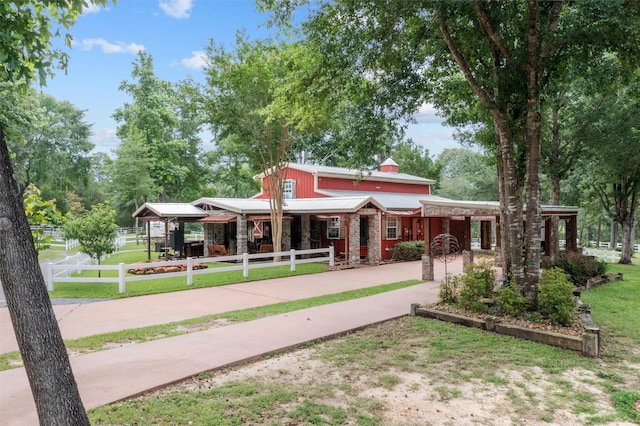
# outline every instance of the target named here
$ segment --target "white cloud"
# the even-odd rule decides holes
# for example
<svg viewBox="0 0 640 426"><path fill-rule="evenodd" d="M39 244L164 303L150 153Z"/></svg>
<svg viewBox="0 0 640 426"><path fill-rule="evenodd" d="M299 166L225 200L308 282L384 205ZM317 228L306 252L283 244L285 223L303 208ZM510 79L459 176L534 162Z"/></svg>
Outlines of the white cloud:
<svg viewBox="0 0 640 426"><path fill-rule="evenodd" d="M181 59L179 64L187 68L194 69L200 69L204 68L207 64L207 58L204 52L200 51L193 51L191 57Z"/></svg>
<svg viewBox="0 0 640 426"><path fill-rule="evenodd" d="M437 115L437 111L433 105L428 103L423 103L419 109L414 115L413 117L417 122L418 124L429 123L440 123L444 120Z"/></svg>
<svg viewBox="0 0 640 426"><path fill-rule="evenodd" d="M159 5L162 10L169 16L179 19L185 19L189 17L189 12L193 5L193 0L160 0Z"/></svg>
<svg viewBox="0 0 640 426"><path fill-rule="evenodd" d="M144 45L140 45L135 43L126 44L122 42L111 43L101 38L97 39L84 39L79 43L78 43L83 50L91 50L94 46L98 46L102 49L103 53L111 54L116 53L128 53L135 54L140 51L144 50Z"/></svg>
<svg viewBox="0 0 640 426"><path fill-rule="evenodd" d="M111 128L102 128L100 129L94 129L93 133L93 137L91 139L95 146L94 149L95 152L103 152L109 154L119 146L120 141L116 134L116 130Z"/></svg>
<svg viewBox="0 0 640 426"><path fill-rule="evenodd" d="M82 11L82 15L96 14L104 10L110 10L106 7L103 7L99 5L92 3L88 3L83 7Z"/></svg>

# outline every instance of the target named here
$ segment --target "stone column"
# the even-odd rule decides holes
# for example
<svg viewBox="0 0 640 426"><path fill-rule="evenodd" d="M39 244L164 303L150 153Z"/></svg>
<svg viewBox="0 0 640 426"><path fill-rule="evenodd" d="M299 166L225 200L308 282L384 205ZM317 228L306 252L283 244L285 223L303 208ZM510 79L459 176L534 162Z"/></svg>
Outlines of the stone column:
<svg viewBox="0 0 640 426"><path fill-rule="evenodd" d="M422 257L422 279L426 281L434 281L434 260L432 256L424 254Z"/></svg>
<svg viewBox="0 0 640 426"><path fill-rule="evenodd" d="M463 258L463 268L470 264L474 262L474 255L473 250L463 250L462 254Z"/></svg>
<svg viewBox="0 0 640 426"><path fill-rule="evenodd" d="M289 251L291 248L291 229L292 221L288 220L283 220L282 223L282 251Z"/></svg>
<svg viewBox="0 0 640 426"><path fill-rule="evenodd" d="M370 265L375 265L379 264L381 256L380 249L381 242L380 235L380 223L381 219L379 214L372 216L368 216L368 230L369 238L367 246L368 246L368 259Z"/></svg>
<svg viewBox="0 0 640 426"><path fill-rule="evenodd" d="M301 217L301 250L309 250L311 247L311 216L308 214L302 214ZM309 255L304 255L303 258L309 258Z"/></svg>
<svg viewBox="0 0 640 426"><path fill-rule="evenodd" d="M348 260L349 266L354 267L360 264L360 214L349 214L349 233Z"/></svg>
<svg viewBox="0 0 640 426"><path fill-rule="evenodd" d="M237 240L237 255L248 253L248 242L247 223L247 219L246 215L239 214L237 217L237 232L236 236Z"/></svg>
<svg viewBox="0 0 640 426"><path fill-rule="evenodd" d="M425 245L424 248L424 253L422 256L422 279L426 281L434 281L434 265L433 258L431 255L430 242L431 244L431 218L426 217L423 224Z"/></svg>

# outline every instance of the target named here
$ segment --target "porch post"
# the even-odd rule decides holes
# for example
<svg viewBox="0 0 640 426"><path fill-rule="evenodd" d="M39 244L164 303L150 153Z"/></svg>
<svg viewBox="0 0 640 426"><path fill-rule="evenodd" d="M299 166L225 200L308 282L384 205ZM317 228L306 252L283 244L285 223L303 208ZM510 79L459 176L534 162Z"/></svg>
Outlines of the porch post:
<svg viewBox="0 0 640 426"><path fill-rule="evenodd" d="M357 214L349 214L349 231L348 260L349 266L354 267L360 264L360 215L356 213Z"/></svg>
<svg viewBox="0 0 640 426"><path fill-rule="evenodd" d="M480 246L482 250L490 250L492 242L492 231L491 233L492 223L489 221L481 221L480 231Z"/></svg>
<svg viewBox="0 0 640 426"><path fill-rule="evenodd" d="M367 244L369 265L377 265L380 260L380 248L381 244L380 231L380 212L376 213L378 214L372 216L368 216L368 230L369 238Z"/></svg>
<svg viewBox="0 0 640 426"><path fill-rule="evenodd" d="M464 240L462 245L463 247L463 267L466 267L468 264L473 263L473 252L471 244L471 216L465 216L465 227Z"/></svg>
<svg viewBox="0 0 640 426"><path fill-rule="evenodd" d="M237 231L236 235L237 243L237 254L241 254L248 253L248 244L247 223L247 219L246 215L240 214L237 217Z"/></svg>
<svg viewBox="0 0 640 426"><path fill-rule="evenodd" d="M566 250L575 252L577 249L577 215L572 215L567 219L566 230Z"/></svg>
<svg viewBox="0 0 640 426"><path fill-rule="evenodd" d="M434 281L434 263L433 258L431 255L430 247L431 239L431 221L429 217L425 217L424 220L424 253L422 257L422 279L426 281Z"/></svg>
<svg viewBox="0 0 640 426"><path fill-rule="evenodd" d="M301 214L301 250L307 250L311 249L311 216L308 214ZM308 258L310 255L304 255L303 258Z"/></svg>
<svg viewBox="0 0 640 426"><path fill-rule="evenodd" d="M291 248L291 231L292 221L290 220L283 220L282 223L282 246L281 250L284 251L289 251Z"/></svg>

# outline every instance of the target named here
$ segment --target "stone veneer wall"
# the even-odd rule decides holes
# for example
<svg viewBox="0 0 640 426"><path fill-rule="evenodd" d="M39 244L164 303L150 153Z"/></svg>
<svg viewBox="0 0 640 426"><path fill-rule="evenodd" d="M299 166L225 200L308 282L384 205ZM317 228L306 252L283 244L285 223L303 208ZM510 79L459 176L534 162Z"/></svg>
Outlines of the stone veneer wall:
<svg viewBox="0 0 640 426"><path fill-rule="evenodd" d="M360 264L360 214L349 214L349 233L348 262L349 266L354 267Z"/></svg>
<svg viewBox="0 0 640 426"><path fill-rule="evenodd" d="M372 216L368 216L368 231L369 237L367 246L368 256L368 263L371 265L377 265L380 261L381 257L380 248L380 215L374 215Z"/></svg>
<svg viewBox="0 0 640 426"><path fill-rule="evenodd" d="M247 223L247 219L246 215L239 214L237 217L237 254L243 254L248 252L248 240Z"/></svg>
<svg viewBox="0 0 640 426"><path fill-rule="evenodd" d="M283 220L282 223L282 251L287 251L291 250L291 229L292 221L290 220Z"/></svg>

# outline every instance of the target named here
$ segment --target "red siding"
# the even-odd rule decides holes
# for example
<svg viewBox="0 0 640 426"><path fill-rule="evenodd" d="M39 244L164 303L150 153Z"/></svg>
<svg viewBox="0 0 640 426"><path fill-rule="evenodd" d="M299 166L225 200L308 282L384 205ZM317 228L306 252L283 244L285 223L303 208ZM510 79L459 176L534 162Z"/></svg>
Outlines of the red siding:
<svg viewBox="0 0 640 426"><path fill-rule="evenodd" d="M306 172L290 168L286 168L285 179L292 179L296 181L296 198L313 198L328 197L325 195L314 192L314 178L313 174ZM256 198L268 198L268 191L269 183L268 179L263 179L262 183L263 185L263 193Z"/></svg>
<svg viewBox="0 0 640 426"><path fill-rule="evenodd" d="M364 180L358 181L352 179L325 177L318 177L318 190L341 190L402 193L423 194L430 194L430 189L428 184L413 184ZM287 167L286 172L285 179L292 179L296 180L296 198L312 198L325 197L327 196L314 191L314 174ZM256 198L268 198L268 180L263 179L263 193Z"/></svg>
<svg viewBox="0 0 640 426"><path fill-rule="evenodd" d="M429 194L429 185L410 184L402 183L386 182L363 180L358 182L358 181L346 179L326 177L318 177L318 185L319 189L336 190L367 191L389 192L406 193Z"/></svg>

